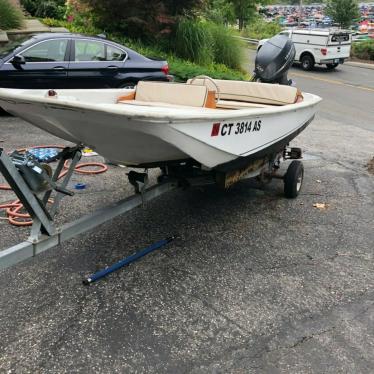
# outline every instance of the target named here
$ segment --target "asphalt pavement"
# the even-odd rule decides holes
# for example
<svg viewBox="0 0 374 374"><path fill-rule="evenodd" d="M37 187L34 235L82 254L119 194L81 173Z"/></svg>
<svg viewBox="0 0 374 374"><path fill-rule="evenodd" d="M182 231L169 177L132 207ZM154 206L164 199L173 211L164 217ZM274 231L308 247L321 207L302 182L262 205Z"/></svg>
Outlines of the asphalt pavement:
<svg viewBox="0 0 374 374"><path fill-rule="evenodd" d="M374 155L374 70L343 66L332 72L318 71L306 73L297 68L292 69L291 76L303 90L320 95L324 99L316 119L292 144L304 147L309 157L304 161L305 177L302 192L296 200L283 198L281 181L274 181L263 189L251 181L240 182L226 192L213 187L173 191L147 204L146 209L137 209L49 251L0 273L0 372L17 373L373 373L374 364L374 176L368 172L367 164ZM87 189L64 201L59 217L61 222L67 222L85 213L131 193L126 177L127 168L112 167L102 176L74 176L72 183L85 181ZM7 150L35 144L57 143L58 140L16 118L3 116L0 120L0 139ZM89 287L84 287L81 282L83 277L120 259L149 244L175 233L179 233L179 239L157 252ZM5 220L0 220L0 248L5 248L27 237L27 229L11 227ZM11 199L11 193L0 192L0 203ZM313 207L318 202L323 208Z"/></svg>

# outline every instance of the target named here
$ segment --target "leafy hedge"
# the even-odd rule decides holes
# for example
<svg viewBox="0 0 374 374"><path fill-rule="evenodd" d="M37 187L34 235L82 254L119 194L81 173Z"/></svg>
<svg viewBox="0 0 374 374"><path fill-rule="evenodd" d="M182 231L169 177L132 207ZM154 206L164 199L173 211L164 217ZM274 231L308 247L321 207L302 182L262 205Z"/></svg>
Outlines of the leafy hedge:
<svg viewBox="0 0 374 374"><path fill-rule="evenodd" d="M6 30L15 28L16 29L21 27L23 23L23 15L21 11L7 0L0 0L0 29Z"/></svg>
<svg viewBox="0 0 374 374"><path fill-rule="evenodd" d="M366 40L368 41L357 42L352 44L352 49L351 53L353 57L364 60L370 60L374 61L374 40Z"/></svg>
<svg viewBox="0 0 374 374"><path fill-rule="evenodd" d="M155 46L148 46L139 41L132 40L122 36L110 34L111 35L107 35L108 39L112 40L133 49L144 56L160 58L168 61L170 69L170 74L174 75L175 80L182 82L192 77L199 75L207 75L213 78L220 79L243 80L249 80L249 75L238 69L232 69L223 64L215 63L198 64L178 57ZM42 21L47 25L51 27L55 26L60 27L64 27L68 29L72 32L95 35L102 33L102 31L91 27L87 28L63 21L51 19L43 19Z"/></svg>
<svg viewBox="0 0 374 374"><path fill-rule="evenodd" d="M64 17L66 9L65 6L65 0L20 0L21 4L26 11L32 16L44 18L47 17L61 19Z"/></svg>

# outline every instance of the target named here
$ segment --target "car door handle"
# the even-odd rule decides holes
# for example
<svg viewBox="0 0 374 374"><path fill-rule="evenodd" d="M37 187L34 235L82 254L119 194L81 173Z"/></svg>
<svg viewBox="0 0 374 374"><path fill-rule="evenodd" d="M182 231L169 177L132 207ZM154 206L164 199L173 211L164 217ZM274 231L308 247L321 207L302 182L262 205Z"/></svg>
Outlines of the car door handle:
<svg viewBox="0 0 374 374"><path fill-rule="evenodd" d="M118 67L116 66L107 66L106 69L111 70L118 70Z"/></svg>
<svg viewBox="0 0 374 374"><path fill-rule="evenodd" d="M65 70L65 68L61 66L57 66L52 69L55 70L60 71Z"/></svg>

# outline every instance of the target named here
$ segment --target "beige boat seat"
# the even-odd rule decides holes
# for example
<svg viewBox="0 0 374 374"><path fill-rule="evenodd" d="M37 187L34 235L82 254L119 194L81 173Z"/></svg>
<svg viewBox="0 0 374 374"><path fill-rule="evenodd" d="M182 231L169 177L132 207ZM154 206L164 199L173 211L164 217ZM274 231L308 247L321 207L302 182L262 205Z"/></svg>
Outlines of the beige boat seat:
<svg viewBox="0 0 374 374"><path fill-rule="evenodd" d="M119 97L117 103L146 106L185 107L198 107L215 108L215 91L210 89L204 85L187 85L183 83L151 82L153 81L139 81L134 92Z"/></svg>
<svg viewBox="0 0 374 374"><path fill-rule="evenodd" d="M246 102L242 101L226 100L219 100L216 104L216 108L219 109L238 109L257 108L261 108L270 107L273 105L254 103Z"/></svg>
<svg viewBox="0 0 374 374"><path fill-rule="evenodd" d="M186 84L195 85L202 85L206 86L211 90L217 90L216 85L219 89L219 100L216 107L220 107L220 100L260 104L267 105L283 105L292 104L300 100L301 93L297 88L289 86L254 82L242 81L220 80L214 79L208 78L200 77L202 78L189 79Z"/></svg>

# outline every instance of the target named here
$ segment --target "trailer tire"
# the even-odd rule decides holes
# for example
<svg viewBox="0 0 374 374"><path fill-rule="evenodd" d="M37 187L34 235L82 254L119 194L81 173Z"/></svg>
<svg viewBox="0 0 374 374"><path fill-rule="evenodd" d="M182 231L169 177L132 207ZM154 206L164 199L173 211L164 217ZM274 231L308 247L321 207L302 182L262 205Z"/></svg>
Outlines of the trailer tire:
<svg viewBox="0 0 374 374"><path fill-rule="evenodd" d="M305 53L307 54L302 55L301 60L300 59L302 69L306 71L309 71L313 69L315 62L314 63L314 59L309 53Z"/></svg>
<svg viewBox="0 0 374 374"><path fill-rule="evenodd" d="M304 174L304 170L303 163L299 161L292 161L288 168L286 173L284 177L284 193L287 198L296 198L301 190Z"/></svg>

